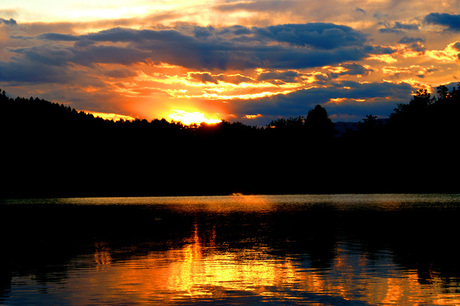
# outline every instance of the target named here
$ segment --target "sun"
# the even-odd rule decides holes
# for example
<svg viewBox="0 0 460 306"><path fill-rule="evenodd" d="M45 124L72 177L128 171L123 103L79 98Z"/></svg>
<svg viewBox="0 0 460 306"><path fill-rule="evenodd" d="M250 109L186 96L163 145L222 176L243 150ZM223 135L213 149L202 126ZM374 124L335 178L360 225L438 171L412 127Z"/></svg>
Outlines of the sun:
<svg viewBox="0 0 460 306"><path fill-rule="evenodd" d="M212 124L216 124L221 122L222 120L219 119L207 118L204 113L198 112L189 112L182 110L173 110L173 112L167 117L173 121L178 121L186 125L199 124L203 123Z"/></svg>

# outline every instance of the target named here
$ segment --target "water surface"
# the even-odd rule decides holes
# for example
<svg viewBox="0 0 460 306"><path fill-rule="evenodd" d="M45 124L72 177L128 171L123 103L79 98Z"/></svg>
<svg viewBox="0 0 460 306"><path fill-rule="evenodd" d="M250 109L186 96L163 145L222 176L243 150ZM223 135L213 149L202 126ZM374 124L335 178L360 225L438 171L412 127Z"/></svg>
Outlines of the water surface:
<svg viewBox="0 0 460 306"><path fill-rule="evenodd" d="M387 195L316 195L181 197L34 199L22 200L2 200L0 206L2 238L0 293L0 304L72 304L79 305L120 304L239 304L386 305L460 305L460 266L458 262L458 219L460 215L460 195Z"/></svg>

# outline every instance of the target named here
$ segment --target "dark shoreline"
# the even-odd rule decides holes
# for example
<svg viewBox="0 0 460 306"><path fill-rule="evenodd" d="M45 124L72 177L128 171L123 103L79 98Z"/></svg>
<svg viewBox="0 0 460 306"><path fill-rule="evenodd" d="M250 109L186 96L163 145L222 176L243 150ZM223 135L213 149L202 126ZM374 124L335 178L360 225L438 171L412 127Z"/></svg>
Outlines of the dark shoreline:
<svg viewBox="0 0 460 306"><path fill-rule="evenodd" d="M373 192L322 192L300 193L293 192L289 193L242 193L238 192L230 193L195 193L163 194L89 194L76 194L68 195L54 194L38 196L20 196L0 197L0 204L5 204L1 201L16 200L62 199L83 198L135 198L156 197L160 198L191 197L236 196L261 196L268 195L266 196L313 195L366 195L370 196L382 194L389 195L407 194L412 195L428 194L437 195L453 195L460 194L459 192L447 190L443 191L413 192L398 191L394 192L383 192L379 191Z"/></svg>

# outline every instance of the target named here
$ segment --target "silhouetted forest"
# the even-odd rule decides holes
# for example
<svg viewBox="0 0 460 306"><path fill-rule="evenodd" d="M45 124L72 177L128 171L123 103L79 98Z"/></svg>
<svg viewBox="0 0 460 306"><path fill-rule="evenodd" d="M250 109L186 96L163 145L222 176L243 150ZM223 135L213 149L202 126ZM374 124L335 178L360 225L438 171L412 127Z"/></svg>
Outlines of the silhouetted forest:
<svg viewBox="0 0 460 306"><path fill-rule="evenodd" d="M341 192L458 192L458 145L460 105L460 87L450 90L445 86L439 86L435 95L420 89L409 103L399 105L386 121L370 114L351 129L339 134L324 108L319 105L309 111L307 116L276 120L262 128L224 121L215 125L185 126L181 123L158 120L110 121L61 105L36 98L9 98L4 91L0 93L0 127L2 139L2 197L120 195L161 195L249 193L318 193Z"/></svg>

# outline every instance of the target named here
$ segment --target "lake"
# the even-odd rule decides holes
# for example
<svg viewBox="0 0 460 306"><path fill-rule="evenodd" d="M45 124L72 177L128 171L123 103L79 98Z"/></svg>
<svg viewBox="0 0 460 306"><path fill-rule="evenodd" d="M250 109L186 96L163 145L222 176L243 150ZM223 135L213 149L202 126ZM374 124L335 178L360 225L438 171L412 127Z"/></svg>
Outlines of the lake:
<svg viewBox="0 0 460 306"><path fill-rule="evenodd" d="M458 245L459 239L460 195L442 194L310 195L234 195L228 196L181 197L83 198L0 200L1 237L0 272L0 304L115 305L140 304L179 305L202 304L239 305L275 304L298 305L460 305L460 270Z"/></svg>

